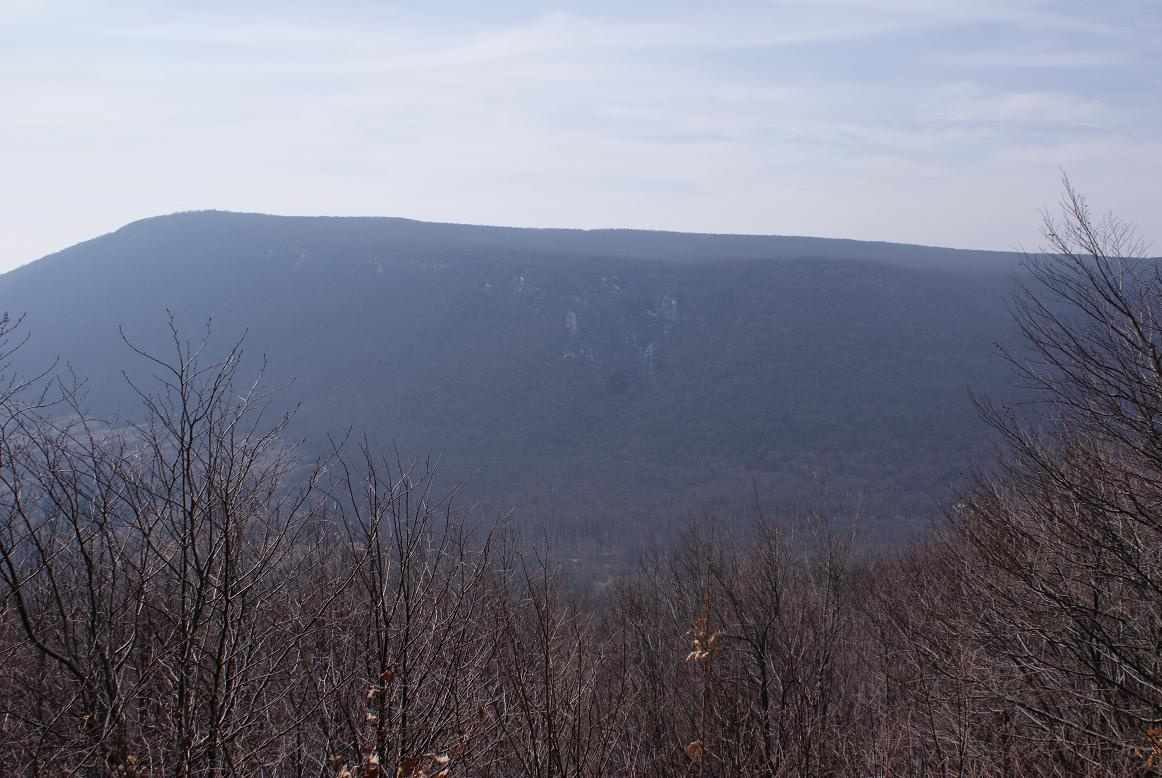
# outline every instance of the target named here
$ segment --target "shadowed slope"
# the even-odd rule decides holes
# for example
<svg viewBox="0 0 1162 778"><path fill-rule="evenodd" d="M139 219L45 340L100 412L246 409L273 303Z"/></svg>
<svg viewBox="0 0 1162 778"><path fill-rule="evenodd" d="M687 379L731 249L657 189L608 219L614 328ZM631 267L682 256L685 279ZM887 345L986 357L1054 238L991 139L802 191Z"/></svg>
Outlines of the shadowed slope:
<svg viewBox="0 0 1162 778"><path fill-rule="evenodd" d="M520 515L564 535L626 545L645 531L673 524L683 513L720 507L738 511L757 491L780 505L800 504L824 476L835 490L863 497L865 538L890 542L925 524L984 441L965 389L1000 390L1005 370L991 355L991 342L1010 330L1004 302L1014 255L807 238L693 235L629 231L522 230L365 218L300 218L205 212L147 219L0 276L0 309L24 315L32 339L20 357L26 366L43 365L58 355L88 380L88 402L103 415L134 409L121 369L140 376L146 369L118 339L118 326L145 349L163 348L167 307L190 336L210 318L221 345L246 330L248 353L269 358L271 382L294 381L281 398L303 404L295 428L312 442L354 426L375 438L396 440L406 453L438 452L454 477L477 471L469 494L490 504L518 507Z"/></svg>

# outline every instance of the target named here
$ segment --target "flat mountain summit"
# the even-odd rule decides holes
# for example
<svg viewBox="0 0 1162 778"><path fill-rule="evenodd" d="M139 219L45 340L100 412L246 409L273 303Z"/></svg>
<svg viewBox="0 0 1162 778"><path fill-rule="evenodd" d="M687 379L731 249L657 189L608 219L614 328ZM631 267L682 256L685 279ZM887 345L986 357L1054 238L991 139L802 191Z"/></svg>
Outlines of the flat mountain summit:
<svg viewBox="0 0 1162 778"><path fill-rule="evenodd" d="M868 543L893 543L929 525L988 441L967 390L1003 397L1008 393L1008 368L995 356L993 342L1011 338L1006 302L1018 258L1014 254L800 237L713 235L623 230L526 229L426 223L392 218L271 216L222 212L190 212L146 219L0 275L0 309L23 317L29 339L16 364L27 372L58 362L86 380L85 401L95 414L126 418L136 413L136 399L122 374L148 379L150 368L122 342L120 332L144 349L166 355L167 310L190 339L212 322L212 346L224 350L241 335L255 365L265 357L267 383L282 386L277 402L299 407L292 430L312 447L350 430L409 455L439 455L449 479L470 478L464 494L489 509L507 510L577 547L617 548L672 531L689 516L712 511L740 514L757 500L785 511L811 504L821 489L861 507L861 535Z"/></svg>

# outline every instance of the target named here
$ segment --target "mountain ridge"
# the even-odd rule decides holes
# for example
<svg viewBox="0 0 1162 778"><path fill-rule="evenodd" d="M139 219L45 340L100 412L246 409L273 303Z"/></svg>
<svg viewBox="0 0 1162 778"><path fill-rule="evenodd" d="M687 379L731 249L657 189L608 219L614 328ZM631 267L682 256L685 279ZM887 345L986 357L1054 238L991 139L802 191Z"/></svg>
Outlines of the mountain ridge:
<svg viewBox="0 0 1162 778"><path fill-rule="evenodd" d="M726 260L798 258L804 257L861 259L922 267L945 267L958 270L995 270L1011 267L1021 258L1019 252L959 248L874 240L792 235L689 232L632 228L580 228L518 227L420 220L393 216L303 216L207 209L175 212L146 217L132 221L112 231L33 260L0 275L5 275L72 251L93 242L151 229L158 225L193 224L207 220L226 220L256 225L262 221L334 226L349 225L401 228L409 238L424 232L441 232L440 240L447 241L451 233L473 233L478 245L488 246L498 238L524 240L530 249L542 251L564 243L568 250L576 252L583 248L625 258L642 258L643 242L661 242L667 250L684 249L665 258L671 261L680 261L685 253L688 261L712 261L707 254L713 242ZM692 250L689 243L702 244ZM483 235L489 236L490 240L478 240Z"/></svg>
<svg viewBox="0 0 1162 778"><path fill-rule="evenodd" d="M895 542L926 526L988 441L968 398L967 387L1005 397L1008 374L991 345L1011 330L1004 302L1018 255L818 239L614 231L539 230L442 225L381 217L282 217L207 211L148 218L0 276L0 309L24 315L30 343L19 357L30 373L58 357L88 380L86 403L99 415L127 417L136 403L120 372L140 377L144 367L120 341L120 331L145 350L165 355L167 310L191 338L212 319L217 350L245 331L249 350L268 358L271 384L291 383L284 405L302 404L294 433L317 443L329 432L365 429L374 442L394 441L408 454L441 454L453 480L473 473L470 499L509 508L579 543L667 535L683 516L707 511L742 512L756 491L789 511L808 502L820 479L864 505L868 541Z"/></svg>

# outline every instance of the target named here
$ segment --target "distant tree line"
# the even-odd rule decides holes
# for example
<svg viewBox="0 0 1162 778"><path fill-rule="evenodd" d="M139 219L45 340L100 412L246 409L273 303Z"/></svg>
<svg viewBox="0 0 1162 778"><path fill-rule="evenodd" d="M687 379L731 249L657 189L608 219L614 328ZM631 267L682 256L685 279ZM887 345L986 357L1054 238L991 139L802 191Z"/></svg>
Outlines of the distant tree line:
<svg viewBox="0 0 1162 778"><path fill-rule="evenodd" d="M0 403L0 773L8 775L227 776L824 776L839 775L1076 776L1149 775L1162 769L1162 277L1129 228L1112 218L1096 219L1067 183L1063 222L1046 221L1049 251L1026 258L1034 281L1013 307L1032 354L1010 357L1040 404L1019 414L982 403L983 417L1001 433L1005 452L960 495L943 528L899 554L868 559L854 556L852 517L823 501L794 525L757 512L748 531L703 521L604 591L579 591L503 522L462 512L431 466L348 442L309 466L283 438L286 419L266 419L262 382L240 384L238 348L216 360L174 331L171 356L148 355L158 383L140 387L144 421L112 426L86 417L71 391L7 377ZM0 325L6 352L19 346L17 322Z"/></svg>

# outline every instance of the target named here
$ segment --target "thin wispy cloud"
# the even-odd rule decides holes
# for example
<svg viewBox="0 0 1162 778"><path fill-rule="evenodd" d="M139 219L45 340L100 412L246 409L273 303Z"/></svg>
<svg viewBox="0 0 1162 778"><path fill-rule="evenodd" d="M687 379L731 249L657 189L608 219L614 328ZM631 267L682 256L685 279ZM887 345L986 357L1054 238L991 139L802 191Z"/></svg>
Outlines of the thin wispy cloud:
<svg viewBox="0 0 1162 778"><path fill-rule="evenodd" d="M1153 130L1162 116L1156 100L1162 58L1155 43L1159 16L1149 5L1030 2L837 1L820 3L738 3L709 9L697 4L534 6L530 4L401 6L335 3L205 5L54 3L7 7L0 16L0 171L7 181L0 221L7 237L0 268L9 267L144 216L176 210L212 208L289 213L369 214L534 226L607 226L822 235L997 248L1036 243L1037 208L1054 200L1061 167L1098 201L1151 228L1161 200L1162 158Z"/></svg>

